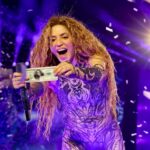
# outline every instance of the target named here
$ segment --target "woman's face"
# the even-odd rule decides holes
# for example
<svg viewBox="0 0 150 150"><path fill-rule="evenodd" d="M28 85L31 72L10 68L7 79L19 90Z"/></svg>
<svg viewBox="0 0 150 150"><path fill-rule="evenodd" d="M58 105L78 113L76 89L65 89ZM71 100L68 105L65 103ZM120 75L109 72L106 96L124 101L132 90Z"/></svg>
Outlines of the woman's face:
<svg viewBox="0 0 150 150"><path fill-rule="evenodd" d="M66 27L62 25L56 25L52 27L51 34L50 43L51 43L50 47L53 54L57 57L60 62L68 61L69 62L73 63L75 58L74 59L75 53L73 46L72 39L72 38L70 33Z"/></svg>

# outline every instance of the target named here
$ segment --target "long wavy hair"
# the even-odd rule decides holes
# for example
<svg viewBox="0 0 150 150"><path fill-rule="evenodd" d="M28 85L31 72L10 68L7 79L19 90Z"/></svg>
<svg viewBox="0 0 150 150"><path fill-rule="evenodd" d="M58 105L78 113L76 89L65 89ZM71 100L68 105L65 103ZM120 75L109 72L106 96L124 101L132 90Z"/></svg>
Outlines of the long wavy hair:
<svg viewBox="0 0 150 150"><path fill-rule="evenodd" d="M59 24L59 25L63 25L67 28L71 35L73 40L73 44L75 52L75 56L78 63L83 62L83 60L86 64L86 60L92 56L93 55L98 55L101 60L105 62L106 66L107 75L107 90L108 88L107 97L113 114L115 118L116 116L116 103L118 95L117 94L117 89L116 85L114 72L115 68L114 69L114 64L108 52L105 47L99 39L90 31L79 21L71 17L65 16L54 16L49 19L47 24L45 26L40 37L35 46L33 49L31 57L31 66L33 67L54 66L58 64L59 62L56 57L52 54L50 47L50 39L51 31L52 27ZM38 108L39 115L37 129L37 134L43 133L44 137L49 138L50 131L52 124L53 117L58 103L57 97L52 89L49 88L49 83L44 81L43 86L44 84L44 90L43 94L40 98Z"/></svg>

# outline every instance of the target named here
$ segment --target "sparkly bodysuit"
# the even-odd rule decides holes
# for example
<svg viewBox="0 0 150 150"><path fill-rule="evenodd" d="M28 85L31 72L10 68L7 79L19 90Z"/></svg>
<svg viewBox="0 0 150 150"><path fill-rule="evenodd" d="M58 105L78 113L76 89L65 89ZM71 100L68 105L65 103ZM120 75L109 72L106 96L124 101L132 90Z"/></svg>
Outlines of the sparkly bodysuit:
<svg viewBox="0 0 150 150"><path fill-rule="evenodd" d="M60 77L57 83L57 87L56 91L63 111L65 123L65 127L63 135L62 150L124 150L124 147L122 135L116 119L114 119L107 98L106 99L107 90L106 88L107 80L104 76L104 71L97 66L89 68L78 68L76 77Z"/></svg>

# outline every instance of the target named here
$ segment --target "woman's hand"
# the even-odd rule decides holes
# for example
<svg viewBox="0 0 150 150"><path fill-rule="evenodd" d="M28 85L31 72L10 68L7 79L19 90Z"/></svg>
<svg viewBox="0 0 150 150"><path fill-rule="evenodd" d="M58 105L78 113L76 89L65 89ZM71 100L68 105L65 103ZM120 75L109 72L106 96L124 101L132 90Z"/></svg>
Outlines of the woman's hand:
<svg viewBox="0 0 150 150"><path fill-rule="evenodd" d="M22 73L16 72L15 72L14 71L12 79L12 83L14 88L17 89L21 87L25 87L26 83L25 85L25 81L22 81Z"/></svg>
<svg viewBox="0 0 150 150"><path fill-rule="evenodd" d="M64 75L64 76L68 76L74 74L75 74L75 68L71 63L67 62L61 62L59 65L58 64L54 70L54 74L57 76Z"/></svg>

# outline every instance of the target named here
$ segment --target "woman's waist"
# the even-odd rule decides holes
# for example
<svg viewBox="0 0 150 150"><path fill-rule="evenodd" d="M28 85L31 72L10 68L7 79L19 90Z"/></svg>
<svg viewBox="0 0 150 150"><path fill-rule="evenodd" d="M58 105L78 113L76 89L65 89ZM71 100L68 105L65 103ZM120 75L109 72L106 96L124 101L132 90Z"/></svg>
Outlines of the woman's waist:
<svg viewBox="0 0 150 150"><path fill-rule="evenodd" d="M110 115L91 115L89 116L67 116L66 119L66 123L65 123L69 128L73 128L74 127L79 129L82 128L94 129L97 128L103 128L105 126L109 126L113 120L112 121L112 116Z"/></svg>

